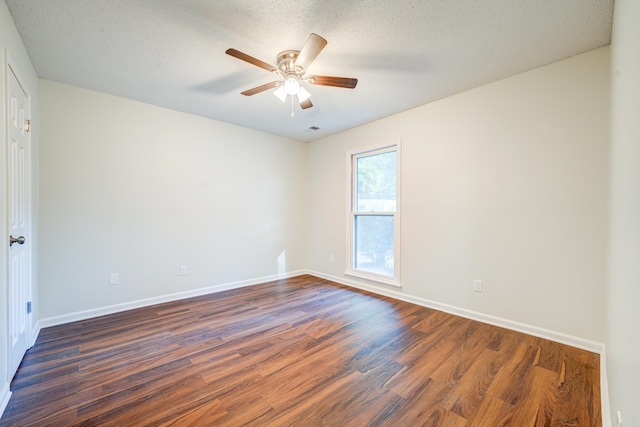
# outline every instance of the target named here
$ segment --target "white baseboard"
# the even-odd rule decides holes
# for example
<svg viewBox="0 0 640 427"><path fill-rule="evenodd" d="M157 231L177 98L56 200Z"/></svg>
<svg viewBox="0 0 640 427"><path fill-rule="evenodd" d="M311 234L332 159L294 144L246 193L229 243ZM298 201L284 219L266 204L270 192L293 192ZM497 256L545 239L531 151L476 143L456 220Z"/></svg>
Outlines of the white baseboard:
<svg viewBox="0 0 640 427"><path fill-rule="evenodd" d="M31 340L29 344L29 348L33 347L39 335L41 328L41 324L39 320L35 325L36 326L32 326L31 336Z"/></svg>
<svg viewBox="0 0 640 427"><path fill-rule="evenodd" d="M434 309L462 317L497 326L534 336L546 339L574 347L600 354L604 354L604 344L578 337L494 316L478 312L409 295L390 289L379 286L366 284L361 282L342 277L338 277L312 271L307 273L317 277L333 281L348 286L422 306Z"/></svg>
<svg viewBox="0 0 640 427"><path fill-rule="evenodd" d="M5 381L2 386L0 390L0 418L1 418L9 402L11 395L10 387L10 383Z"/></svg>
<svg viewBox="0 0 640 427"><path fill-rule="evenodd" d="M603 348L603 350L600 354L600 377L601 383L600 387L602 411L602 427L612 427L612 422L610 406L610 401L608 383L607 372L606 353L606 349Z"/></svg>
<svg viewBox="0 0 640 427"><path fill-rule="evenodd" d="M124 303L87 310L41 319L37 324L36 329L38 333L43 328L84 320L96 317L153 305L168 302L214 293L232 289L255 285L281 279L289 278L308 273L305 269L303 270L255 278L241 281L233 282L187 291Z"/></svg>

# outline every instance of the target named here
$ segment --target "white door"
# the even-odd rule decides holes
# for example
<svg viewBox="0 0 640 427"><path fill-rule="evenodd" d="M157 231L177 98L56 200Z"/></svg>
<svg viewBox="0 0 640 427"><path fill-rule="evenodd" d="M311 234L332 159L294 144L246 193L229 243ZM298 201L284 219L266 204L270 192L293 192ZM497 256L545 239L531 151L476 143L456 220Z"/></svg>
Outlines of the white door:
<svg viewBox="0 0 640 427"><path fill-rule="evenodd" d="M30 116L29 99L12 69L8 66L7 81L8 144L7 155L7 199L9 237L8 266L8 296L9 380L13 377L29 345L30 325L31 265L30 218L30 173L29 120Z"/></svg>

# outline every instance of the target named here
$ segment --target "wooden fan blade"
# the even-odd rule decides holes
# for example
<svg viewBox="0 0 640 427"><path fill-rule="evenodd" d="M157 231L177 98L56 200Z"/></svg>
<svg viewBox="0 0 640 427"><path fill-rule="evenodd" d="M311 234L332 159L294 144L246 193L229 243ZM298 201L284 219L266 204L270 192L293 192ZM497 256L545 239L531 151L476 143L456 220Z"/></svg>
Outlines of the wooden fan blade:
<svg viewBox="0 0 640 427"><path fill-rule="evenodd" d="M326 45L328 41L315 33L311 33L304 45L297 58L295 62L295 65L306 69L312 62Z"/></svg>
<svg viewBox="0 0 640 427"><path fill-rule="evenodd" d="M234 57L269 71L272 72L278 68L274 66L253 57L237 50L232 48L226 50L226 54Z"/></svg>
<svg viewBox="0 0 640 427"><path fill-rule="evenodd" d="M311 84L318 85L338 87L344 88L348 88L352 89L356 87L358 80L355 78L351 78L328 76L308 76L305 80Z"/></svg>
<svg viewBox="0 0 640 427"><path fill-rule="evenodd" d="M251 96L256 94L276 87L282 84L282 82L280 81L272 81L274 82L267 83L248 90L241 92L241 94L247 96Z"/></svg>
<svg viewBox="0 0 640 427"><path fill-rule="evenodd" d="M307 109L313 107L313 105L310 98L307 98L305 101L301 102L300 103L300 107L303 109Z"/></svg>

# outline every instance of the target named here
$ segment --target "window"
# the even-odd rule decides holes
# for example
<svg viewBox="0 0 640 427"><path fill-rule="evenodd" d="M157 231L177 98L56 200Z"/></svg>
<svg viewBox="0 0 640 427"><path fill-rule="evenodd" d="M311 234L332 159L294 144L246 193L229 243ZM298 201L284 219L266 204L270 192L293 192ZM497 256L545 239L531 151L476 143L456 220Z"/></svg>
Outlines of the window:
<svg viewBox="0 0 640 427"><path fill-rule="evenodd" d="M348 273L389 284L399 285L399 205L398 201L399 177L399 148L398 144L382 148L350 154L350 210L349 214L350 232L350 260Z"/></svg>

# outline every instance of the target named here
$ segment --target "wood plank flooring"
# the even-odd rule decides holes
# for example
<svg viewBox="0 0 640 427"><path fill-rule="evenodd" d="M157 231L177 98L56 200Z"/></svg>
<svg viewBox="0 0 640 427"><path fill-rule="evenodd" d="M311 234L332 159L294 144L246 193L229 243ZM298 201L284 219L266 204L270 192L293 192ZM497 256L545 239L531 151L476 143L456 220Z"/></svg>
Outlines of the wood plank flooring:
<svg viewBox="0 0 640 427"><path fill-rule="evenodd" d="M148 307L42 330L35 346L29 350L12 383L13 394L0 426L351 426L601 426L599 355L545 340L349 288L311 276L300 277Z"/></svg>

